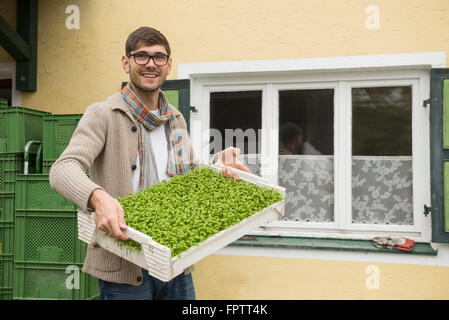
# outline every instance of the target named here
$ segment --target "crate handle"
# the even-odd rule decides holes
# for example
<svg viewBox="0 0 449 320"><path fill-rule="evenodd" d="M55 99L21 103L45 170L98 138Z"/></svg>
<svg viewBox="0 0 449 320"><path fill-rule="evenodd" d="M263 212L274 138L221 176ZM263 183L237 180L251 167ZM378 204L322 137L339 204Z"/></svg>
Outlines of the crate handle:
<svg viewBox="0 0 449 320"><path fill-rule="evenodd" d="M142 244L151 244L147 241L150 240L151 242L152 238L148 235L144 234L141 232L131 227L127 226L127 228L124 233L131 239L136 241Z"/></svg>
<svg viewBox="0 0 449 320"><path fill-rule="evenodd" d="M40 144L37 151L36 158L36 162L35 173L38 174L43 173L41 172L42 162L42 150L43 144Z"/></svg>
<svg viewBox="0 0 449 320"><path fill-rule="evenodd" d="M255 177L260 181L267 184L270 184L270 181L266 179L252 173L249 173L245 171L232 167L223 165L223 164L216 163L214 164L210 164L209 166L213 168L217 171L221 172L223 168L224 167L225 167L238 174L240 178L247 179L253 177ZM206 165L208 164L204 162L202 164Z"/></svg>
<svg viewBox="0 0 449 320"><path fill-rule="evenodd" d="M92 238L95 230L100 230L96 225L94 215L94 211L86 212L81 209L77 209L78 219L78 232L82 231L86 237L85 241L88 243L93 243ZM127 225L127 229L124 232L128 237L130 239L138 242L142 244L151 245L153 240L150 236L143 233ZM93 229L89 228L83 228L81 227L88 225L95 227ZM80 222L84 221L84 223Z"/></svg>
<svg viewBox="0 0 449 320"><path fill-rule="evenodd" d="M44 299L59 299L60 297L60 285L57 283L50 283L44 282L39 284L38 291L38 297Z"/></svg>
<svg viewBox="0 0 449 320"><path fill-rule="evenodd" d="M25 146L24 159L24 174L28 174L29 160L30 147L34 144L36 144L41 146L43 142L39 141L35 141L31 140L30 142L29 140ZM36 171L38 170L36 167Z"/></svg>
<svg viewBox="0 0 449 320"><path fill-rule="evenodd" d="M42 246L37 249L38 255L38 261L43 262L41 261L54 262L62 262L62 257L63 249L55 246Z"/></svg>

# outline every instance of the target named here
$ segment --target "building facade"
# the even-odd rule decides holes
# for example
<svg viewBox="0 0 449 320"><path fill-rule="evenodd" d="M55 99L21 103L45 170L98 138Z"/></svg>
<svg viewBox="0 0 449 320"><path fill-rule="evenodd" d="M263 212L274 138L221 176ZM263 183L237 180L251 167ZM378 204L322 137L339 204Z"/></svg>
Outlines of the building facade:
<svg viewBox="0 0 449 320"><path fill-rule="evenodd" d="M433 187L432 162L434 152L432 146L441 143L433 139L432 99L432 70L448 66L449 36L449 4L446 0L414 1L358 0L320 1L166 1L155 4L142 0L124 1L40 0L38 9L37 68L36 92L16 91L16 61L0 47L0 66L1 92L12 104L59 114L83 113L86 107L118 91L127 77L120 65L127 35L141 25L152 26L164 33L171 44L173 67L168 80L187 80L190 104L197 112L188 113L191 139L198 157L205 160L218 149L237 144L242 149L242 159L257 174L287 189L286 211L283 217L199 262L193 274L199 299L447 299L449 295L449 247L440 217L444 217L444 209L437 206L433 195L444 193L443 187ZM408 237L415 241L415 250L408 252L375 249L372 238L379 237ZM0 2L0 14L16 29L16 0ZM291 131L300 132L300 139L290 139Z"/></svg>

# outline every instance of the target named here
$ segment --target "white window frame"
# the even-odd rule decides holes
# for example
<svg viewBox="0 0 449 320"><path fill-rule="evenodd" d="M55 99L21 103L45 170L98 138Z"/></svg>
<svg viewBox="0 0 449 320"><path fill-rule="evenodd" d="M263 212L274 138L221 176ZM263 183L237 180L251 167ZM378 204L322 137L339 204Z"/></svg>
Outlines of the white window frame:
<svg viewBox="0 0 449 320"><path fill-rule="evenodd" d="M277 183L277 167L273 170L267 170L274 162L277 166L278 144L278 91L287 88L293 89L334 88L334 122L336 126L334 136L334 191L334 223L325 223L277 221L252 232L261 235L301 236L370 239L374 236L389 235L398 235L407 236L418 241L430 241L431 229L430 217L425 217L422 213L424 204L430 204L429 116L428 108L422 108L422 100L429 98L429 68L444 67L446 58L445 52L409 54L286 60L179 64L178 78L189 78L191 82L191 102L200 112L191 115L191 140L195 150L201 150L201 159L205 161L209 158L208 140L210 92L224 91L262 90L262 127L264 135L261 140L261 175L273 182ZM380 225L355 225L351 223L352 211L351 178L351 139L341 139L341 137L351 137L351 109L351 87L382 86L397 86L400 85L412 85L412 111L413 194L414 226ZM336 186L344 186L343 190Z"/></svg>

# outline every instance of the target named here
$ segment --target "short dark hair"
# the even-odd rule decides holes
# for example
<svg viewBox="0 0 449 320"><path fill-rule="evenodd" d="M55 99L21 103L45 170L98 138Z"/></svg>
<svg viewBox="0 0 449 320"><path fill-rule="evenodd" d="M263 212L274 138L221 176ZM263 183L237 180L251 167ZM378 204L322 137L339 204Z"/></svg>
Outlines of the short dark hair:
<svg viewBox="0 0 449 320"><path fill-rule="evenodd" d="M302 137L303 133L301 129L297 124L291 122L287 122L280 126L280 139L281 141L286 143L291 141L297 137L298 136Z"/></svg>
<svg viewBox="0 0 449 320"><path fill-rule="evenodd" d="M171 55L171 52L169 44L165 36L159 31L153 28L149 27L140 27L129 35L126 41L125 50L127 56L131 51L138 49L142 45L150 45L148 46L156 45L160 45L164 46L169 56Z"/></svg>

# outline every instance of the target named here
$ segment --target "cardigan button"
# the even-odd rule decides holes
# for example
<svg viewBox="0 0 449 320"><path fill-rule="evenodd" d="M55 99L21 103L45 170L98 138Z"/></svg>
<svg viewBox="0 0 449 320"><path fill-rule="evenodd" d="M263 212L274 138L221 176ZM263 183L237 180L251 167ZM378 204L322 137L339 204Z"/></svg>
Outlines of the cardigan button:
<svg viewBox="0 0 449 320"><path fill-rule="evenodd" d="M131 168L133 171L136 170L137 167L134 163L131 167Z"/></svg>
<svg viewBox="0 0 449 320"><path fill-rule="evenodd" d="M135 126L134 126L130 129L134 132L138 131L137 130L137 127Z"/></svg>
<svg viewBox="0 0 449 320"><path fill-rule="evenodd" d="M142 277L140 276L138 276L136 280L138 281L136 282L141 282L142 281Z"/></svg>

